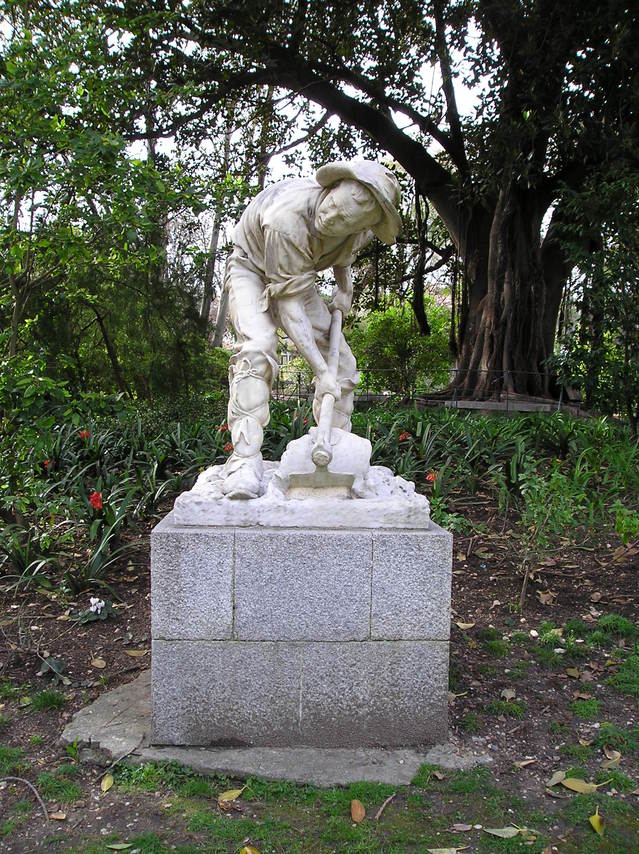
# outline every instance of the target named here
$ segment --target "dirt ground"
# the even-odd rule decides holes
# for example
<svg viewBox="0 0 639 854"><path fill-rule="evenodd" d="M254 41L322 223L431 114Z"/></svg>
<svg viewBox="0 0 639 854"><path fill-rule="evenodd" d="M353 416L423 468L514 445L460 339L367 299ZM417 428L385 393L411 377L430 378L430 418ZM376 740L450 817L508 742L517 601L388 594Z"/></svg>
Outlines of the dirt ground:
<svg viewBox="0 0 639 854"><path fill-rule="evenodd" d="M473 535L455 536L453 556L450 722L453 737L491 755L490 782L540 812L554 816L573 792L546 784L555 770L577 769L573 775L604 782L608 769L613 782L606 784L606 796L639 807L639 717L637 696L622 693L609 684L638 638L611 627L602 639L599 620L612 613L639 625L639 544L624 546L614 538L592 547L561 540L539 563L531 581L523 616L517 608L521 586L520 555L512 529L498 516L486 496L452 508L475 524ZM74 600L40 589L3 597L0 614L0 744L21 754L5 753L0 776L21 778L0 783L0 849L12 852L39 850L180 850L180 845L197 846L183 850L238 851L234 842L205 846L200 833L185 829L179 815L166 806L169 789L141 790L116 784L107 792L100 791L101 769L74 763L77 757L57 744L61 732L73 713L105 691L134 678L150 664L149 527L137 533L136 553L113 584L115 616L80 626L70 618L74 609L87 608L90 596L108 597L108 590L90 590ZM592 850L569 842L570 831L564 818L548 825L549 851ZM111 835L119 839L141 834L168 840L166 849L160 846L101 847ZM37 675L48 656L63 660L65 683L54 686L51 674ZM476 847L471 838L459 840L469 850L519 850L495 838L495 848ZM369 851L345 841L333 849L312 845L293 850ZM40 794L51 819L46 825L40 805L24 780L45 791ZM416 843L396 844L379 851L427 851ZM639 851L639 836L634 843L599 850ZM267 843L259 850L292 850ZM576 618L582 622L568 630L565 625ZM56 789L49 776L68 786ZM251 806L254 811L267 810L264 804ZM411 804L411 792L401 794Z"/></svg>

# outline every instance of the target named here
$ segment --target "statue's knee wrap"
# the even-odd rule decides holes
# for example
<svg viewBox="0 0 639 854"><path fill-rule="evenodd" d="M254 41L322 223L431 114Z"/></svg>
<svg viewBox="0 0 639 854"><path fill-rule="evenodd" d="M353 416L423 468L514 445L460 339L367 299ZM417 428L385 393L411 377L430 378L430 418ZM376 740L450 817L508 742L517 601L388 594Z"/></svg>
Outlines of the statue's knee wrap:
<svg viewBox="0 0 639 854"><path fill-rule="evenodd" d="M245 457L259 453L263 439L263 429L268 424L270 391L274 373L273 361L266 354L255 352L249 354L240 352L231 361L229 376L230 394L228 408L228 422L235 454Z"/></svg>

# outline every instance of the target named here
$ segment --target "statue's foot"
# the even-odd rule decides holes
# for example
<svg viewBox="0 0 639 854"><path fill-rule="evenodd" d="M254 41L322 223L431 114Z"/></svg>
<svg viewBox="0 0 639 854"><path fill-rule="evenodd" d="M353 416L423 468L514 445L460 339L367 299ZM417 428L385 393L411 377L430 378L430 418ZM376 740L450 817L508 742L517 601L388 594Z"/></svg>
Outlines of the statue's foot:
<svg viewBox="0 0 639 854"><path fill-rule="evenodd" d="M231 499L250 499L259 497L261 490L263 467L261 454L243 458L233 454L226 465L226 475L221 487L222 494Z"/></svg>

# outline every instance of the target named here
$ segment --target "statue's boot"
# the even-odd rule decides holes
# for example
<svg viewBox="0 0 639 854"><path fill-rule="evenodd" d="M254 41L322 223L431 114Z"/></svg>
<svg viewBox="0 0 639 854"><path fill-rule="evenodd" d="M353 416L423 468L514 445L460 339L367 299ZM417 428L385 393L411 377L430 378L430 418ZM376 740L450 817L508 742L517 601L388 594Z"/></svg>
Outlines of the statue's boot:
<svg viewBox="0 0 639 854"><path fill-rule="evenodd" d="M263 472L263 463L261 453L246 457L241 457L233 453L225 465L225 477L221 489L223 494L232 499L249 499L256 498L260 495Z"/></svg>

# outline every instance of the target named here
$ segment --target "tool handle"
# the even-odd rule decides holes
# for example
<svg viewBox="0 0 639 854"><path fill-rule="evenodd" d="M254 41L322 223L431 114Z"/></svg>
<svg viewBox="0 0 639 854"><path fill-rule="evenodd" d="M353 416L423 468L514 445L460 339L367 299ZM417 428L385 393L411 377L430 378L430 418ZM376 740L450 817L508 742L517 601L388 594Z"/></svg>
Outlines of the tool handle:
<svg viewBox="0 0 639 854"><path fill-rule="evenodd" d="M324 467L328 465L332 458L332 452L330 441L335 400L334 396L329 393L325 393L322 399L315 443L311 452L311 458L315 465ZM336 380L339 361L339 350L341 335L342 311L336 308L332 313L331 323L329 335L329 348L327 362L327 369Z"/></svg>

